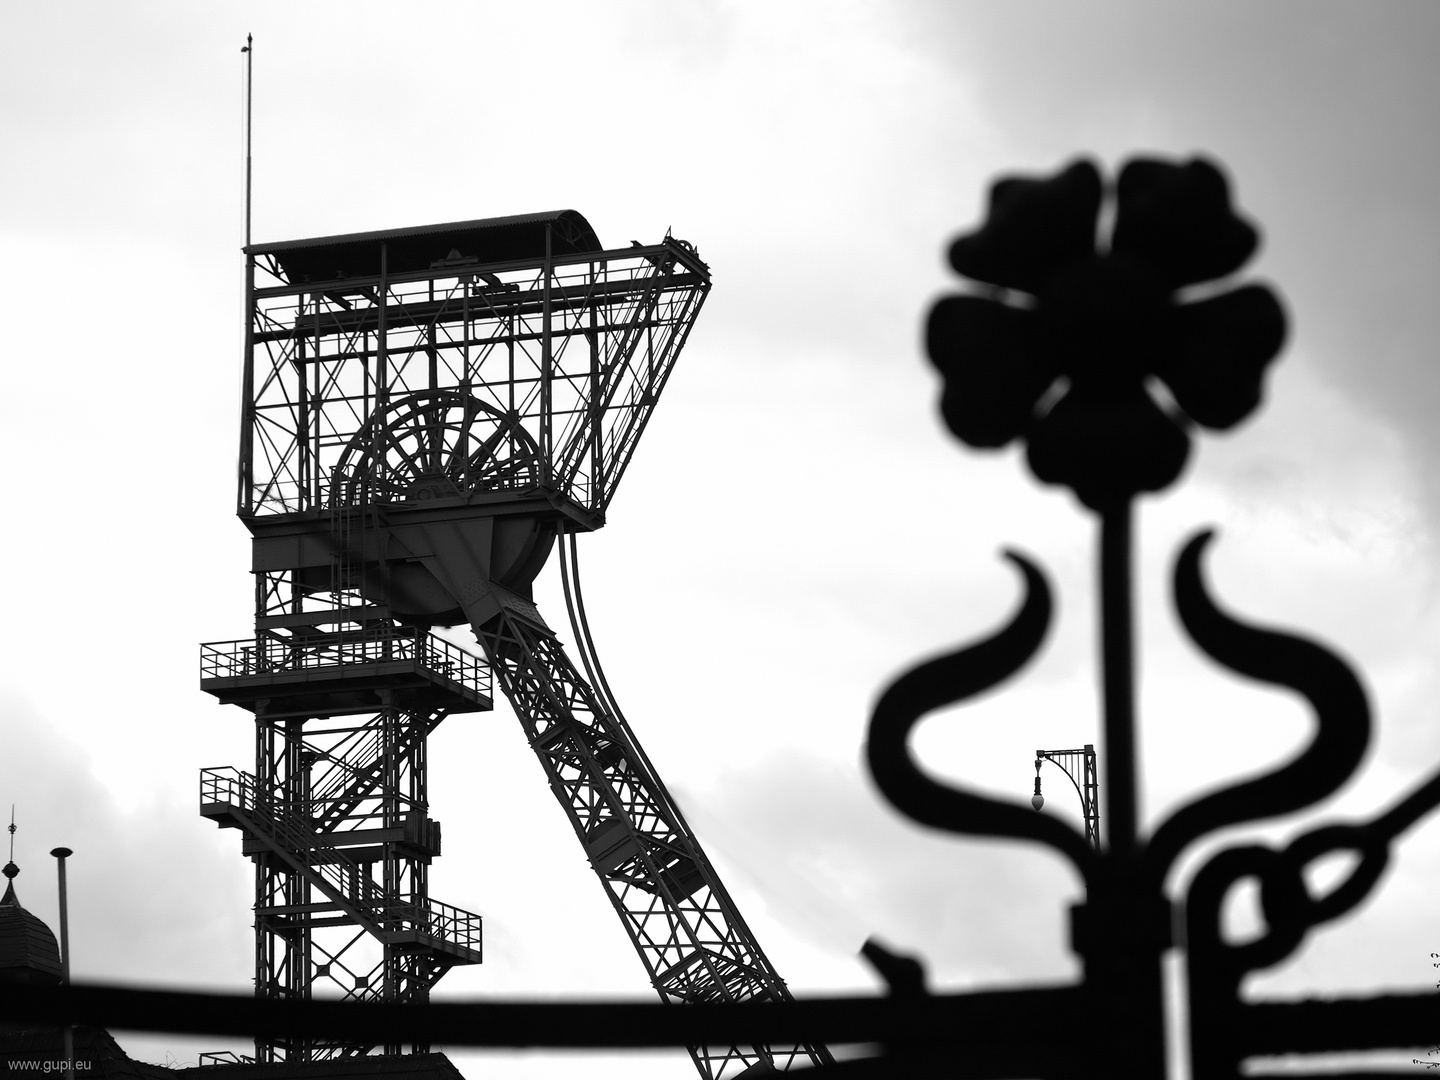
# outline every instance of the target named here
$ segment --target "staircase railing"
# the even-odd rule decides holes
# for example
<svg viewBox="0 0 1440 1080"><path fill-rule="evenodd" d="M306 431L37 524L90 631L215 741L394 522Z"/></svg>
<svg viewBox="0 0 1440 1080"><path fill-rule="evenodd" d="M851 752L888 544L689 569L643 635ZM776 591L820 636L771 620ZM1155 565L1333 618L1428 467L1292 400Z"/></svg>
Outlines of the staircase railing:
<svg viewBox="0 0 1440 1080"><path fill-rule="evenodd" d="M200 803L228 806L245 829L274 844L282 857L382 941L399 933L414 932L420 937L437 939L450 947L480 952L482 937L482 916L427 898L419 900L385 892L347 853L305 824L309 817L292 809L288 798L263 789L253 775L228 766L201 769Z"/></svg>

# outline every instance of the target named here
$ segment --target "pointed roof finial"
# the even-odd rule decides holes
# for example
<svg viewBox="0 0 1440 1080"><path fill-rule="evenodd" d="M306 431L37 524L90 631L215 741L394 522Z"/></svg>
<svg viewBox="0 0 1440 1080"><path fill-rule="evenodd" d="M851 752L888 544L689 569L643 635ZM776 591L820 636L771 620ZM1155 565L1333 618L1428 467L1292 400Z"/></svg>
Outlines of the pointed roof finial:
<svg viewBox="0 0 1440 1080"><path fill-rule="evenodd" d="M5 877L13 882L14 877L19 873L19 869L13 860L14 835L16 831L16 826L14 822L14 804L12 804L12 811L11 822L8 827L8 832L10 833L9 860L0 871Z"/></svg>

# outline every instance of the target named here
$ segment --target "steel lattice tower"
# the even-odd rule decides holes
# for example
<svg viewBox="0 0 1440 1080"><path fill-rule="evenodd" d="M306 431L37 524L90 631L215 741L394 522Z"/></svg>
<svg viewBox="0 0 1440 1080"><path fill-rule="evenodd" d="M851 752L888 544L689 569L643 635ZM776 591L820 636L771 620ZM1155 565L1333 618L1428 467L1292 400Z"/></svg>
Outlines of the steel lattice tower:
<svg viewBox="0 0 1440 1080"><path fill-rule="evenodd" d="M355 998L419 1003L449 966L481 962L480 917L429 898L426 868L440 850L440 826L429 818L425 759L428 736L451 713L490 709L492 678L511 702L545 775L659 994L675 1003L788 999L789 993L757 944L615 703L594 658L574 570L575 534L597 529L710 287L709 267L681 240L606 251L581 215L564 211L247 247L247 320L238 513L252 533L257 603L254 639L202 645L202 688L255 713L256 772L207 768L201 775L201 814L240 830L256 869L256 994L303 998L322 988ZM831 1060L823 1046L690 1048L702 1076L720 1080ZM583 674L532 602L531 582L558 545ZM375 1047L280 1041L256 1045L259 1060L307 1060L372 1051ZM432 626L467 623L473 628L484 659L429 634Z"/></svg>

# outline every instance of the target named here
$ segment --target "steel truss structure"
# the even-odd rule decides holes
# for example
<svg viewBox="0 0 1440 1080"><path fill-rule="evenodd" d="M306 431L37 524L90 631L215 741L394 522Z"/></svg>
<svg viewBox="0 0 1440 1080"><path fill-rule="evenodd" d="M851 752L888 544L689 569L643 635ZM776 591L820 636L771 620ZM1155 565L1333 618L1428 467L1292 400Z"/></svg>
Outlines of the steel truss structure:
<svg viewBox="0 0 1440 1080"><path fill-rule="evenodd" d="M448 967L481 961L480 917L429 900L426 869L440 849L439 825L429 819L424 760L428 736L448 714L488 709L494 673L655 988L666 1002L790 1001L790 994L753 937L603 683L582 613L571 612L587 682L533 604L529 586L560 537L567 595L579 600L573 537L598 527L710 287L709 269L683 240L605 251L581 215L566 211L249 247L248 316L238 511L254 536L256 637L202 647L202 688L256 714L256 773L211 768L202 774L202 814L244 831L244 849L256 864L256 992L264 998L306 998L325 988L356 998L420 1003ZM701 1076L721 1080L832 1060L823 1046L690 1046ZM374 1050L360 1043L257 1041L258 1060L307 1060ZM431 626L466 622L474 629L484 660L429 634Z"/></svg>
<svg viewBox="0 0 1440 1080"><path fill-rule="evenodd" d="M256 639L202 646L202 688L255 712L256 765L254 774L227 767L201 770L201 815L244 831L242 850L255 863L256 989L261 997L304 1000L320 989L353 1000L425 1002L434 983L452 966L482 961L481 917L429 898L428 865L440 852L440 825L428 817L426 738L447 715L490 708L490 672L483 662L435 636L359 622L329 622L297 601L285 635L277 625L286 615L261 616ZM284 1039L257 1044L259 1060L314 1060L369 1051L370 1045ZM280 575L260 574L261 594L270 592Z"/></svg>

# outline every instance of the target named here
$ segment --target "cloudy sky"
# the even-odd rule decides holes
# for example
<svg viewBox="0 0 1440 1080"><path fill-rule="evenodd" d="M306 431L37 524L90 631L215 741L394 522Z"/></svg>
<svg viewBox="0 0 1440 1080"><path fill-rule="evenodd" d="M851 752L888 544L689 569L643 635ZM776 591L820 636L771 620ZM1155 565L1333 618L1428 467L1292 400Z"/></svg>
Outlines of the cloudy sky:
<svg viewBox="0 0 1440 1080"><path fill-rule="evenodd" d="M873 991L879 984L855 954L867 934L926 957L934 986L951 989L1075 979L1064 912L1083 892L1067 864L1038 848L937 836L910 827L877 797L858 765L869 707L888 678L930 652L992 631L1017 599L1001 546L1028 551L1057 582L1060 617L1039 660L1000 694L925 723L916 743L934 771L1022 800L1035 751L1097 742L1092 600L1093 524L1066 492L1035 487L1014 450L977 456L946 436L918 336L925 311L953 282L941 258L949 236L976 223L997 173L1050 170L1084 152L1111 169L1130 154L1211 155L1227 163L1240 206L1264 227L1264 249L1248 271L1283 293L1293 327L1263 414L1230 436L1201 438L1186 482L1141 509L1143 818L1152 825L1205 787L1285 758L1309 738L1308 712L1286 694L1233 681L1184 642L1165 585L1176 546L1197 527L1219 525L1212 579L1230 609L1328 641L1364 670L1379 729L1359 778L1311 814L1231 835L1287 837L1318 822L1372 815L1440 765L1440 577L1436 573L1440 215L1436 211L1439 9L1427 3L378 3L7 3L0 4L0 284L8 341L0 420L10 524L0 541L11 574L0 667L0 802L15 804L21 901L54 922L53 845L70 845L76 978L247 989L251 975L250 872L236 841L195 814L197 769L251 763L251 726L197 691L197 643L246 636L252 622L247 533L233 515L241 314L242 41L256 34L254 236L261 241L575 207L611 247L674 233L698 245L716 285L609 516L581 552L593 629L616 693L774 963L798 994ZM505 705L438 730L430 788L447 847L431 873L434 897L486 915L487 964L446 976L443 996L646 996L644 976ZM1440 823L1410 832L1366 908L1249 986L1260 997L1427 986L1439 946ZM550 1075L554 1057L455 1055L469 1078ZM220 1042L125 1036L138 1057L186 1062ZM594 1075L686 1076L684 1057L666 1053L596 1066ZM553 623L564 623L557 585L547 575L538 594ZM1079 817L1052 773L1048 812Z"/></svg>

